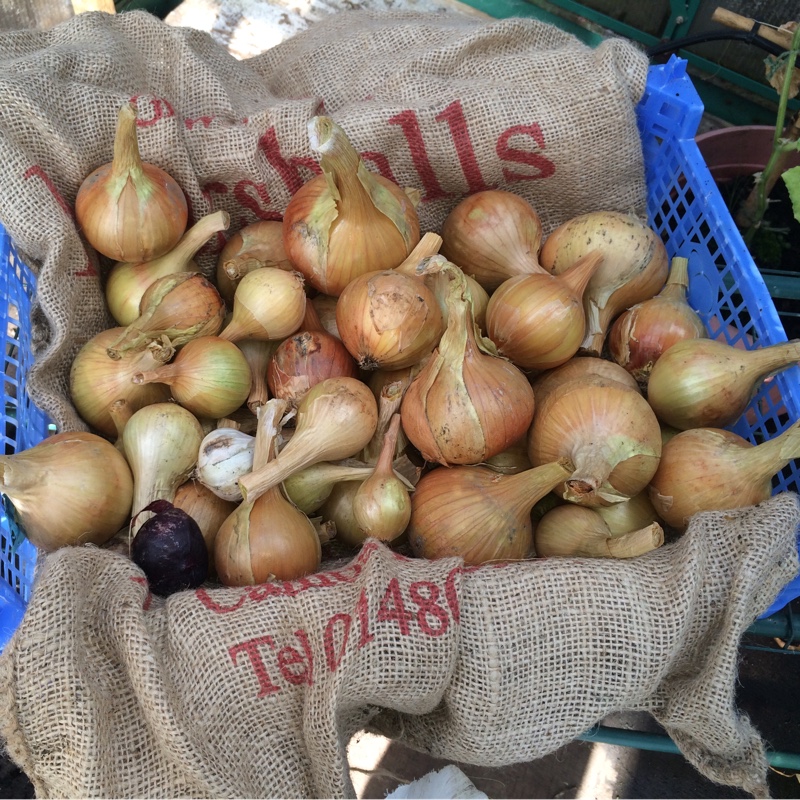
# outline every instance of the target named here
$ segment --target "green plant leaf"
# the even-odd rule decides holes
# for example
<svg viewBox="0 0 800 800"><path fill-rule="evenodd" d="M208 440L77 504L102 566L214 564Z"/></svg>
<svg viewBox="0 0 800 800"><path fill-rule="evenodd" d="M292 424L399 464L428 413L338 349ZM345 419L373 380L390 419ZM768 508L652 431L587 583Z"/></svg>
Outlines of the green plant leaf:
<svg viewBox="0 0 800 800"><path fill-rule="evenodd" d="M800 166L796 166L785 171L782 175L782 177L787 187L790 199L791 199L794 218L800 223Z"/></svg>

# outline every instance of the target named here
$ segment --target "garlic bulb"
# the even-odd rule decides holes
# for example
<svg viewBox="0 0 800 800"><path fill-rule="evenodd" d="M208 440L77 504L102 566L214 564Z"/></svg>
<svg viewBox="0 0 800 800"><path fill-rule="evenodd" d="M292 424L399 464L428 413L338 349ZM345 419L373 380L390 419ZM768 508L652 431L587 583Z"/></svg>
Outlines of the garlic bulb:
<svg viewBox="0 0 800 800"><path fill-rule="evenodd" d="M207 434L200 443L195 474L197 480L222 499L232 502L241 502L242 494L238 484L239 478L252 471L255 438L231 427L220 427Z"/></svg>

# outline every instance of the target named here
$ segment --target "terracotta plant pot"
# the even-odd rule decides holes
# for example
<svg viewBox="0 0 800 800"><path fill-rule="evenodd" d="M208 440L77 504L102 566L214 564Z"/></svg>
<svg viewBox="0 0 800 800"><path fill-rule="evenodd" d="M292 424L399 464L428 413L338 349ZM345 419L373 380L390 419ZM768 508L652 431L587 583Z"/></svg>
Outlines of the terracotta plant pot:
<svg viewBox="0 0 800 800"><path fill-rule="evenodd" d="M735 126L711 131L698 135L695 140L714 179L717 184L745 175L753 174L763 169L771 153L774 128L770 126ZM788 166L800 166L800 151L792 155Z"/></svg>

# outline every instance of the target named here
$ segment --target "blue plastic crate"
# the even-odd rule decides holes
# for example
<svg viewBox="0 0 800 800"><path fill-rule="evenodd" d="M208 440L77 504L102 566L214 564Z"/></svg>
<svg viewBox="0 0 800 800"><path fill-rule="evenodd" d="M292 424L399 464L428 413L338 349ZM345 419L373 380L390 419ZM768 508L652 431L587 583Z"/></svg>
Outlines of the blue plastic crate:
<svg viewBox="0 0 800 800"><path fill-rule="evenodd" d="M5 332L4 345L2 395L2 438L5 453L9 454L32 447L47 435L49 420L30 400L25 389L26 377L33 361L30 337L30 308L35 289L35 278L19 257L4 229L0 225L0 314ZM0 516L0 651L16 629L29 597L37 554L35 548L25 539L15 548L6 515Z"/></svg>
<svg viewBox="0 0 800 800"><path fill-rule="evenodd" d="M694 138L704 107L686 72L686 61L673 56L667 64L651 67L645 95L637 110L646 163L650 225L663 237L669 254L689 258L690 284L689 300L707 324L715 316L722 326L731 325L737 333L724 336L731 345L749 335L757 347L787 340L767 288L738 232L695 143ZM6 453L32 446L47 434L48 419L25 398L25 377L31 361L30 339L25 325L17 321L27 322L36 282L0 226L0 281L7 332L3 391ZM732 429L755 443L774 436L800 417L800 367L786 371L760 390L747 412ZM36 553L27 541L13 554L7 519L0 518L0 649L15 628L29 596ZM775 491L800 491L800 464L793 462L775 479ZM800 575L786 587L766 614L774 613L800 594ZM770 397L768 389L776 384L781 393L778 401Z"/></svg>

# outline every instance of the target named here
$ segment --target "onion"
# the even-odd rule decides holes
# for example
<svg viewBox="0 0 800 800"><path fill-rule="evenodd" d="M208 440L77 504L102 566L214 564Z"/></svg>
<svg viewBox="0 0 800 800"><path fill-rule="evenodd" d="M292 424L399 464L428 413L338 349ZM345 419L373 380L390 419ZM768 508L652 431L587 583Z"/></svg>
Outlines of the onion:
<svg viewBox="0 0 800 800"><path fill-rule="evenodd" d="M400 409L403 397L410 381L397 380L383 385L377 398L378 406L378 421L374 435L362 452L361 456L364 462L373 465L377 463L381 454L385 437L395 415ZM395 438L395 451L392 458L397 458L405 452L408 442L401 428Z"/></svg>
<svg viewBox="0 0 800 800"><path fill-rule="evenodd" d="M328 295L319 294L309 300L309 305L313 306L322 327L326 332L341 340L336 321L336 308L338 301L338 297L332 297Z"/></svg>
<svg viewBox="0 0 800 800"><path fill-rule="evenodd" d="M110 312L119 325L127 326L139 317L141 299L145 292L155 280L179 272L200 272L199 268L193 260L194 256L215 232L227 229L230 221L228 213L220 210L201 219L186 232L174 248L162 256L147 262L132 263L128 262L119 262L110 270L105 287L105 295Z"/></svg>
<svg viewBox="0 0 800 800"><path fill-rule="evenodd" d="M147 289L141 298L141 313L107 350L109 356L116 359L129 350L140 350L149 343L166 337L173 346L178 347L194 338L218 334L222 326L225 314L224 302L215 287L199 273L180 272L157 279Z"/></svg>
<svg viewBox="0 0 800 800"><path fill-rule="evenodd" d="M649 497L648 491L646 490L627 500L607 506L599 506L593 509L601 517L608 528L611 536L618 536L647 526L653 523L661 521ZM662 455L663 453L663 439L662 441Z"/></svg>
<svg viewBox="0 0 800 800"><path fill-rule="evenodd" d="M641 393L638 385L634 378L623 368L614 362L590 356L575 356L563 365L537 375L532 381L532 385L537 405L541 405L547 395L555 387L573 380L591 380L598 378L608 381L614 381L622 386Z"/></svg>
<svg viewBox="0 0 800 800"><path fill-rule="evenodd" d="M134 384L163 383L170 387L172 395L177 402L196 416L214 419L225 417L240 407L248 397L251 385L251 374L249 365L243 353L235 344L215 336L204 336L189 341L180 350L172 363L159 366L153 369L136 373L132 379Z"/></svg>
<svg viewBox="0 0 800 800"><path fill-rule="evenodd" d="M151 592L161 596L167 596L180 591L197 588L207 579L209 569L208 552L200 529L195 521L184 511L165 500L156 500L148 505L143 511L155 513L139 529L131 544L131 559L145 572Z"/></svg>
<svg viewBox="0 0 800 800"><path fill-rule="evenodd" d="M241 279L235 291L231 317L220 336L234 342L244 339L273 340L285 338L298 330L304 319L306 300L302 277L297 273L274 268L265 267L250 272Z"/></svg>
<svg viewBox="0 0 800 800"><path fill-rule="evenodd" d="M469 195L456 205L448 215L442 226L442 255L456 264L490 294L506 280L519 275L543 272L538 256L542 241L542 228L538 214L523 198L504 190L486 190Z"/></svg>
<svg viewBox="0 0 800 800"><path fill-rule="evenodd" d="M353 499L361 483L365 478L361 480L345 481L338 482L333 486L329 495L319 511L323 519L333 522L336 532L336 541L352 547L360 547L364 541L364 536L355 518L353 511Z"/></svg>
<svg viewBox="0 0 800 800"><path fill-rule="evenodd" d="M528 437L528 455L534 467L566 456L575 464L575 471L557 492L565 499L581 505L595 506L623 502L644 490L657 469L661 452L661 433L658 420L647 402L638 392L615 382L596 377L570 381L555 388L539 403Z"/></svg>
<svg viewBox="0 0 800 800"><path fill-rule="evenodd" d="M311 388L322 380L333 377L346 377L357 378L359 373L356 363L344 345L340 340L321 330L310 331L306 330L289 337L279 344L269 362L266 375L268 387L273 396L286 400L295 406Z"/></svg>
<svg viewBox="0 0 800 800"><path fill-rule="evenodd" d="M648 384L648 401L658 416L666 424L682 430L701 427L724 427L733 423L741 416L758 388L768 375L795 365L800 357L800 342L796 341L768 346L750 350L744 350L713 339L692 339L677 342L659 358L652 370Z"/></svg>
<svg viewBox="0 0 800 800"><path fill-rule="evenodd" d="M500 453L486 460L483 465L491 469L496 472L508 475L516 474L532 468L530 461L527 454L527 441L524 435L519 440Z"/></svg>
<svg viewBox="0 0 800 800"><path fill-rule="evenodd" d="M642 388L646 388L653 365L664 352L677 342L687 339L708 337L705 325L686 300L688 281L688 259L675 257L665 286L658 295L635 305L622 313L614 322L609 333L608 344L611 357L633 375Z"/></svg>
<svg viewBox="0 0 800 800"><path fill-rule="evenodd" d="M321 548L317 532L310 519L284 498L279 487L275 485L256 496L244 500L220 527L215 544L215 565L218 576L225 585L234 586L254 585L271 580L292 580L313 572L320 566ZM270 463L275 453L275 442L287 404L284 400L272 399L258 409L258 425L255 444L254 467L261 470Z"/></svg>
<svg viewBox="0 0 800 800"><path fill-rule="evenodd" d="M434 559L452 556L460 557L468 564L479 564L499 560L524 559L532 555L533 543L530 513L535 503L569 476L573 466L566 459L513 475L501 475L485 467L477 466L462 466L434 469L421 478L412 497L412 511L408 534L412 551L419 557Z"/></svg>
<svg viewBox="0 0 800 800"><path fill-rule="evenodd" d="M544 514L537 524L534 536L534 544L537 556L545 557L631 558L639 556L661 546L664 541L664 529L656 522L614 537L602 517L594 509L568 504L556 507Z"/></svg>
<svg viewBox="0 0 800 800"><path fill-rule="evenodd" d="M392 465L401 421L400 415L395 414L386 433L381 451L373 472L367 479L360 483L353 497L353 516L364 538L370 537L386 542L394 541L405 531L410 519L411 511L411 502L407 487L401 479L395 475Z"/></svg>
<svg viewBox="0 0 800 800"><path fill-rule="evenodd" d="M330 117L318 116L311 119L308 126L311 149L320 154L322 173L304 184L290 200L284 214L283 227L284 245L289 258L312 286L325 295L339 296L349 282L363 273L395 268L406 258L420 238L419 224L413 201L406 192L391 181L368 171L342 129Z"/></svg>
<svg viewBox="0 0 800 800"><path fill-rule="evenodd" d="M227 304L231 306L238 281L248 272L265 267L277 268L290 271L294 269L283 247L282 222L273 220L259 220L240 229L225 244L217 259L216 282L220 293Z"/></svg>
<svg viewBox="0 0 800 800"><path fill-rule="evenodd" d="M683 431L672 438L664 445L659 467L651 482L649 489L650 498L659 516L667 523L677 528L684 528L692 515L703 511L736 509L764 502L772 495L772 477L793 459L800 457L800 420L772 439L753 445L733 432L712 428L699 428Z"/></svg>
<svg viewBox="0 0 800 800"><path fill-rule="evenodd" d="M373 473L375 467L365 464L358 466L342 463L320 462L303 469L286 478L283 482L283 489L287 497L304 513L311 514L319 510L326 502L337 485L342 482L363 481Z"/></svg>
<svg viewBox="0 0 800 800"><path fill-rule="evenodd" d="M20 524L29 540L36 548L48 552L63 546L91 543L102 544L112 538L126 522L131 510L133 491L133 478L126 460L116 447L96 434L83 432L54 434L33 447L14 454L0 456L0 489L13 505Z"/></svg>
<svg viewBox="0 0 800 800"><path fill-rule="evenodd" d="M562 224L547 237L540 252L540 264L553 274L561 274L589 252L599 250L604 256L603 264L593 276L584 294L587 328L580 350L583 354L600 356L609 327L618 314L635 304L651 298L663 288L668 274L668 257L664 245L655 232L632 215L601 211L581 215Z"/></svg>
<svg viewBox="0 0 800 800"><path fill-rule="evenodd" d="M214 545L219 528L224 521L236 508L236 503L225 500L217 496L209 489L197 480L189 480L176 489L173 505L187 513L198 525L207 549L209 560L209 577L215 572L213 565L214 551Z"/></svg>
<svg viewBox="0 0 800 800"><path fill-rule="evenodd" d="M203 438L203 430L198 421L189 411L173 403L157 403L140 409L132 415L123 432L124 451L133 475L133 499L132 506L136 521L131 523L131 533L135 533L150 516L149 511L144 518L140 512L150 503L156 500L174 501L176 491L188 478L195 466L200 445Z"/></svg>
<svg viewBox="0 0 800 800"><path fill-rule="evenodd" d="M373 436L377 423L377 404L369 388L357 379L345 377L327 379L313 386L298 405L294 435L276 457L239 480L240 489L245 499L253 499L298 471L315 463L352 457L362 449Z"/></svg>
<svg viewBox="0 0 800 800"><path fill-rule="evenodd" d="M557 277L544 272L510 278L498 287L489 300L486 316L487 334L497 347L498 352L523 369L544 370L559 366L575 355L584 337L586 322L582 298L588 283L602 263L603 256L595 251L580 259L571 267Z"/></svg>
<svg viewBox="0 0 800 800"><path fill-rule="evenodd" d="M422 280L394 270L366 273L352 280L340 295L336 310L337 328L343 343L362 369L398 369L412 365L431 353L444 331L444 322L435 297Z"/></svg>
<svg viewBox="0 0 800 800"><path fill-rule="evenodd" d="M109 359L107 349L124 332L124 328L111 328L98 333L82 346L72 362L69 378L70 396L75 407L82 419L98 432L110 438L118 436L118 429L111 412L111 405L118 400L124 400L131 413L149 404L164 402L170 399L170 389L164 385L137 385L132 382L133 375L142 371L152 369L169 361L175 353L174 348L153 342L140 352L126 351L119 360Z"/></svg>
<svg viewBox="0 0 800 800"><path fill-rule="evenodd" d="M463 272L438 255L440 268L447 270L452 278L448 301L449 309L448 324L437 349L406 391L401 408L403 429L410 440L426 460L450 465L479 463L503 451L526 432L533 416L534 398L529 382L517 367L494 354L494 346L476 330Z"/></svg>
<svg viewBox="0 0 800 800"><path fill-rule="evenodd" d="M112 162L100 166L84 179L77 192L75 203L76 220L83 234L95 250L115 261L141 263L160 257L173 248L184 233L188 219L188 206L182 189L170 175L154 165L141 161L136 132L136 110L127 102L119 111Z"/></svg>

